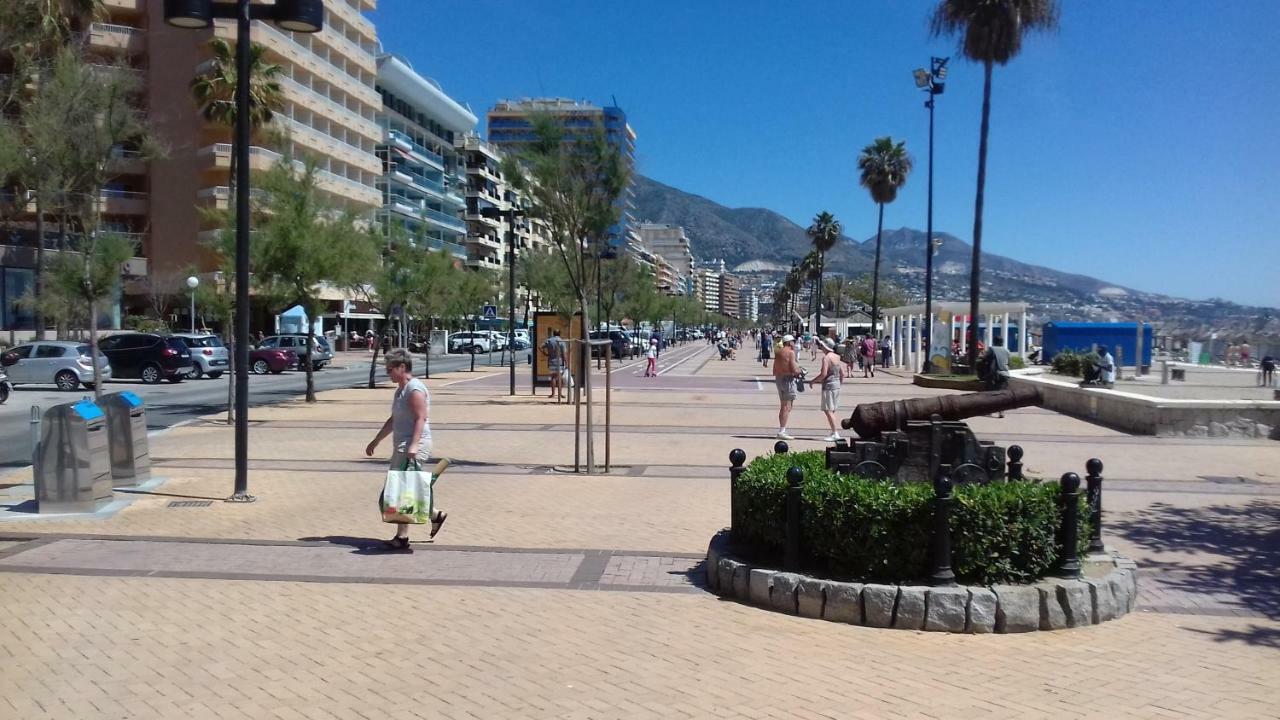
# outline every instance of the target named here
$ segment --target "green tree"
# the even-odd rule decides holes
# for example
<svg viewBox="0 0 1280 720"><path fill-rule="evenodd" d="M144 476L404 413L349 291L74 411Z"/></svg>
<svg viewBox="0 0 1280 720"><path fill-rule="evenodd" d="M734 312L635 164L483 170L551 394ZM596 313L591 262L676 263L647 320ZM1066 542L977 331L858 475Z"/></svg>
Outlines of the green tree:
<svg viewBox="0 0 1280 720"><path fill-rule="evenodd" d="M234 128L238 114L235 97L238 81L235 57L236 44L223 38L213 38L209 43L213 56L202 73L191 80L190 89L201 117L210 123L230 130ZM265 47L256 43L250 43L249 99L248 113L251 135L272 123L275 114L285 108L285 98L280 79L283 75L283 66L267 61ZM232 150L228 187L234 189L237 166L236 153Z"/></svg>
<svg viewBox="0 0 1280 720"><path fill-rule="evenodd" d="M816 286L817 294L817 306L816 325L818 334L822 334L821 322L823 273L825 268L825 254L834 247L841 234L842 229L840 224L831 213L824 211L817 215L806 232L818 254Z"/></svg>
<svg viewBox="0 0 1280 720"><path fill-rule="evenodd" d="M554 250L550 252L533 251L522 256L517 268L520 284L527 288L531 295L537 295L541 307L549 308L567 321L573 317L577 307L577 299L573 288L564 270L562 262Z"/></svg>
<svg viewBox="0 0 1280 720"><path fill-rule="evenodd" d="M983 64L984 78L979 147L970 285L970 317L975 318L970 328L968 363L971 368L976 366L977 319L979 310L981 246L993 65L1005 65L1021 51L1024 33L1031 31L1051 32L1058 27L1059 9L1057 0L940 0L931 19L932 36L958 36L961 53L967 58Z"/></svg>
<svg viewBox="0 0 1280 720"><path fill-rule="evenodd" d="M858 159L861 185L868 190L874 202L878 203L878 220L875 257L873 269L873 286L871 308L871 328L874 335L878 317L879 303L878 293L884 206L894 201L898 191L905 183L912 167L912 161L905 149L905 142L894 143L891 137L880 137L863 149Z"/></svg>
<svg viewBox="0 0 1280 720"><path fill-rule="evenodd" d="M50 264L50 294L58 301L71 301L84 309L90 335L90 357L97 358L99 313L107 302L119 292L125 263L133 256L135 249L132 242L118 234L93 234L78 252L60 252ZM96 361L93 367L93 388L96 400L101 398L101 369Z"/></svg>
<svg viewBox="0 0 1280 720"><path fill-rule="evenodd" d="M545 222L574 292L581 318L582 337L587 338L590 326L588 293L590 288L588 260L607 240L610 228L617 223L621 215L618 201L630 181L630 171L619 146L609 142L603 127L598 125L587 131L568 133L556 117L540 113L531 119L531 140L520 151L505 158L503 170L516 190L532 201L531 215ZM587 396L587 472L594 472L593 422L590 373L586 372L579 387ZM582 366L587 367L588 349L582 346Z"/></svg>
<svg viewBox="0 0 1280 720"><path fill-rule="evenodd" d="M314 342L314 321L325 309L325 302L319 298L325 286L350 287L379 262L379 248L373 235L356 227L354 214L333 207L317 187L315 161L308 158L301 170L295 168L291 158L287 156L262 176L260 197L256 193L260 216L251 251L254 284L258 293L278 313L294 305L300 306L308 317L307 335L309 340L302 359L306 374L306 402L315 402L314 371L311 355Z"/></svg>
<svg viewBox="0 0 1280 720"><path fill-rule="evenodd" d="M462 292L471 293L477 292L473 283L467 281L465 269L458 267L457 261L444 252L428 251L419 247L413 263L407 298L409 313L426 322L428 339L435 328L437 319L445 319L457 312L465 304L469 304L471 299L463 300L458 297ZM429 347L425 369L425 377L429 377ZM477 308L471 306L472 313Z"/></svg>

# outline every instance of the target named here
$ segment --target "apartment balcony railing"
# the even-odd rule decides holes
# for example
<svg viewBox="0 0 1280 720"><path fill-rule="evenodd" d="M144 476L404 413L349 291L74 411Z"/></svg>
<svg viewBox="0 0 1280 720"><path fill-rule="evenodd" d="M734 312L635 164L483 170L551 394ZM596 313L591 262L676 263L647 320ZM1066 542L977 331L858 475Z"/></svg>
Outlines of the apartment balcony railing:
<svg viewBox="0 0 1280 720"><path fill-rule="evenodd" d="M407 151L416 153L430 161L436 163L442 170L444 166L444 160L443 156L428 149L419 144L406 134L400 131L393 129L388 129L388 135L391 140Z"/></svg>
<svg viewBox="0 0 1280 720"><path fill-rule="evenodd" d="M298 42L288 34L273 27L271 23L259 23L254 27L254 32L269 36L287 44L308 58L313 58L318 62L323 63L329 67L336 76L367 93L371 102L382 102L375 90L364 83L360 78L316 55L314 50Z"/></svg>
<svg viewBox="0 0 1280 720"><path fill-rule="evenodd" d="M446 252L455 257L466 260L467 256L466 248L460 244L433 238L427 238L426 243L427 247L433 250Z"/></svg>
<svg viewBox="0 0 1280 720"><path fill-rule="evenodd" d="M323 95L318 91L302 84L291 78L281 78L281 84L313 99L329 109L339 117L343 119L349 126L363 129L365 135L370 138L376 140L380 137L381 129L375 122Z"/></svg>
<svg viewBox="0 0 1280 720"><path fill-rule="evenodd" d="M350 150L352 152L362 155L372 155L374 151L365 149L334 137L302 123L292 118L285 116L277 115L274 121L280 122L287 126L304 134L314 136L323 142L331 142Z"/></svg>
<svg viewBox="0 0 1280 720"><path fill-rule="evenodd" d="M429 208L424 208L422 211L424 217L450 228L456 230L460 233L464 233L466 229L465 224L457 217Z"/></svg>

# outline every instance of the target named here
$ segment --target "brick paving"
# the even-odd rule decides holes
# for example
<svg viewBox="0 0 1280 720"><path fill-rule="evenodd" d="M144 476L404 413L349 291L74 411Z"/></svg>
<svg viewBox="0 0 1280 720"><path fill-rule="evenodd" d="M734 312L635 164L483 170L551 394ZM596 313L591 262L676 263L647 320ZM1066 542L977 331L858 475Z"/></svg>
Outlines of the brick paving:
<svg viewBox="0 0 1280 720"><path fill-rule="evenodd" d="M363 458L363 446L388 409L390 389L326 391L318 404L290 403L254 411L251 441L251 505L216 503L231 490L231 430L213 420L176 429L152 440L157 473L168 480L112 517L0 522L0 718L346 718L399 716L439 718L1280 717L1280 591L1273 574L1280 557L1280 444L1137 438L1033 408L972 422L980 437L1024 444L1029 471L1053 477L1095 455L1106 461L1107 544L1141 563L1140 613L1096 628L1021 636L977 637L870 630L784 616L716 599L692 583L708 538L728 522L726 456L734 446L758 454L771 448L775 397L751 361L709 362L709 347L665 354L671 369L648 383L625 368L614 375L612 475L583 476L556 472L572 461L573 408L525 396L507 398L503 372L451 373L431 379L435 453L456 460L436 489L451 518L434 544L414 528L415 553L388 555L368 549L391 531L379 521L373 503L385 460ZM934 393L883 373L844 386L844 405ZM805 394L792 424L803 438L823 435L815 397ZM30 491L20 471L0 479L11 504ZM171 507L183 500L215 500L205 507Z"/></svg>

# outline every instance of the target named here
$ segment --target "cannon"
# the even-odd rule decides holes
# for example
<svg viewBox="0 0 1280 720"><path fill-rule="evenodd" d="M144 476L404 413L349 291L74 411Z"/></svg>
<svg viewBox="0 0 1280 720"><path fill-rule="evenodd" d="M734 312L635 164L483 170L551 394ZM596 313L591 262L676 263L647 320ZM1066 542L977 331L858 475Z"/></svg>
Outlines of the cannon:
<svg viewBox="0 0 1280 720"><path fill-rule="evenodd" d="M858 405L841 426L856 431L861 439L850 441L842 440L826 450L826 466L834 471L876 479L891 479L897 482L931 482L941 473L947 474L954 483L986 483L1005 479L1006 454L1004 448L976 438L963 419L1040 403L1039 390L1033 387L1016 387L1007 390L876 403Z"/></svg>

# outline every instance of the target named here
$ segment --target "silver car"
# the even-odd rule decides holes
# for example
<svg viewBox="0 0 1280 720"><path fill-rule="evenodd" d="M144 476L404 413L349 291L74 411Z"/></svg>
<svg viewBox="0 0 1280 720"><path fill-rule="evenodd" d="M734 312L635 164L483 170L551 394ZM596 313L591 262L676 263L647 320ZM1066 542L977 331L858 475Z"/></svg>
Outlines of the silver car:
<svg viewBox="0 0 1280 720"><path fill-rule="evenodd" d="M217 335L194 335L186 333L176 333L172 336L182 341L191 350L192 364L188 377L192 379L197 379L203 376L207 376L213 380L219 377L229 369L229 350Z"/></svg>
<svg viewBox="0 0 1280 720"><path fill-rule="evenodd" d="M301 371L304 367L304 357L307 345L307 336L300 334L283 334L267 337L256 346L260 348L279 349L293 351L298 358L296 367ZM320 370L331 362L334 356L326 338L321 335L316 335L312 344L312 361L313 369Z"/></svg>
<svg viewBox="0 0 1280 720"><path fill-rule="evenodd" d="M16 347L5 353L0 359L5 365L11 384L53 384L63 391L75 390L82 385L87 388L93 389L93 367L90 357L90 346L86 343L70 341L34 341ZM112 371L107 357L99 351L98 362L103 382L112 379Z"/></svg>

